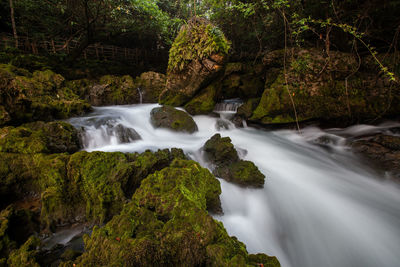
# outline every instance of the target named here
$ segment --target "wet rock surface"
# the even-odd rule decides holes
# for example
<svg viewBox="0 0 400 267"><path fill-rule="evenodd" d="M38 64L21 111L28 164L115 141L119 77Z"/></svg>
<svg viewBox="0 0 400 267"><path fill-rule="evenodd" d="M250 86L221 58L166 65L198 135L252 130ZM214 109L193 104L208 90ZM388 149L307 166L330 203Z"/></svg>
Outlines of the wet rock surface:
<svg viewBox="0 0 400 267"><path fill-rule="evenodd" d="M174 131L193 133L199 129L193 119L185 112L174 108L170 106L162 106L164 107L154 108L151 112L151 122L154 127L159 128L165 128L170 129Z"/></svg>
<svg viewBox="0 0 400 267"><path fill-rule="evenodd" d="M203 147L206 157L213 165L213 174L226 180L243 186L258 187L263 187L265 179L265 176L262 174L254 163L249 161L241 160L229 137L221 137L220 134L216 134L207 141ZM241 154L246 154L246 151L241 151Z"/></svg>
<svg viewBox="0 0 400 267"><path fill-rule="evenodd" d="M351 146L354 151L370 161L374 165L383 170L389 172L396 181L400 182L400 136L396 136L381 134L376 135L356 140L351 143Z"/></svg>

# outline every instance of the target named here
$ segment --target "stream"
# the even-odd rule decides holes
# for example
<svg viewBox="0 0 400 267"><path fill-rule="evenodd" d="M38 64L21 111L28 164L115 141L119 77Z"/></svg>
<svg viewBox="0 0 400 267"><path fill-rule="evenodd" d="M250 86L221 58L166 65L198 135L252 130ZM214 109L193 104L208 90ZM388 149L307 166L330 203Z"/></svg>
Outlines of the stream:
<svg viewBox="0 0 400 267"><path fill-rule="evenodd" d="M379 126L355 126L350 128L324 130L314 127L305 128L301 135L291 130L266 131L249 127L236 129L230 121L208 116L194 116L199 131L193 134L176 133L165 129L154 129L150 123L150 112L157 104L142 104L140 105L101 107L85 117L73 118L68 121L78 128L85 127L85 151L98 151L142 152L148 149L153 150L176 147L181 148L192 158L207 168L200 149L209 138L218 132L223 136L229 136L244 159L253 161L266 176L266 182L263 189L245 189L221 180L222 193L221 198L224 215L213 217L223 222L229 234L235 236L246 245L250 253L264 253L277 256L283 267L396 267L400 265L400 188L363 162L346 147L346 139L376 131L381 133L394 124ZM133 128L141 139L122 142L114 130L115 125L121 125L127 128Z"/></svg>

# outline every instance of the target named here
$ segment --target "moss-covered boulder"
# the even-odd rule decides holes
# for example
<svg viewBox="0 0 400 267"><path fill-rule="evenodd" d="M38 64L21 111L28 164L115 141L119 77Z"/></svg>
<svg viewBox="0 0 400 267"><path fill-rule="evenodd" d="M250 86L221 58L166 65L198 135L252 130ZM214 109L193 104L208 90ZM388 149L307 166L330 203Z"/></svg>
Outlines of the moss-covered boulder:
<svg viewBox="0 0 400 267"><path fill-rule="evenodd" d="M168 73L167 77L166 88L161 95L159 100L161 104L176 106L181 106L188 102L199 90L207 86L220 70L221 70L229 50L229 43L220 29L213 25L204 18L195 17L182 27L171 48L169 54Z"/></svg>
<svg viewBox="0 0 400 267"><path fill-rule="evenodd" d="M206 115L212 112L213 111L216 104L216 99L217 93L219 90L219 83L213 83L208 86L204 89L197 95L192 98L184 107L187 112L192 115Z"/></svg>
<svg viewBox="0 0 400 267"><path fill-rule="evenodd" d="M142 102L145 103L158 103L158 100L162 92L165 88L166 84L166 76L163 74L155 72L149 71L151 72L145 72L143 73L138 77L136 79L137 84L140 89L142 93Z"/></svg>
<svg viewBox="0 0 400 267"><path fill-rule="evenodd" d="M124 202L130 199L132 195L146 176L169 165L176 158L185 158L182 150L174 149L170 150L166 149L154 153L149 151L139 154L108 153L102 152L79 152L72 155L64 154L32 154L0 153L0 194L1 206L10 204L14 201L31 196L38 196L41 203L41 220L43 228L52 229L58 225L85 221L101 223L108 220L120 211Z"/></svg>
<svg viewBox="0 0 400 267"><path fill-rule="evenodd" d="M122 266L246 266L250 264L263 264L273 266L280 266L275 257L249 256L244 245L235 238L229 237L222 224L214 220L207 211L219 204L220 184L206 169L200 167L197 162L182 160L176 160L168 167L147 177L133 196L132 201L124 206L123 211L103 227L95 227L91 236L85 236L85 253L74 262L66 262L61 266L72 266L73 264L85 266L105 266L109 265Z"/></svg>
<svg viewBox="0 0 400 267"><path fill-rule="evenodd" d="M135 104L140 102L140 95L138 90L138 86L134 80L131 76L127 75L121 77L117 76L107 75L102 77L89 88L88 100L91 104L95 106L112 105Z"/></svg>
<svg viewBox="0 0 400 267"><path fill-rule="evenodd" d="M145 72L134 79L128 75L121 76L111 75L106 75L94 80L85 79L73 80L66 83L68 88L69 88L82 99L87 101L94 106L115 105L138 104L142 99L142 103L157 103L161 93L165 88L166 80L166 76L163 74L149 71L151 72Z"/></svg>
<svg viewBox="0 0 400 267"><path fill-rule="evenodd" d="M8 153L0 153L0 208L4 208L15 201L23 199L30 196L39 194L40 190L38 182L41 176L41 171L47 170L52 171L56 170L51 170L54 166L51 164L44 165L44 170L39 170L37 165L35 164L35 160L39 160L47 156L40 154L30 154Z"/></svg>
<svg viewBox="0 0 400 267"><path fill-rule="evenodd" d="M80 147L77 130L70 124L63 122L52 122L48 123L42 122L34 122L32 123L28 123L18 127L5 127L0 129L0 152L16 153L20 153L24 154L29 153L62 153L66 152L71 153L78 151Z"/></svg>
<svg viewBox="0 0 400 267"><path fill-rule="evenodd" d="M264 90L265 77L265 67L261 64L254 64L254 62L231 62L226 64L225 72L223 77L221 81L222 89L221 87L220 98L225 99L237 98L246 99L259 97Z"/></svg>
<svg viewBox="0 0 400 267"><path fill-rule="evenodd" d="M43 120L64 119L74 115L79 115L90 110L90 104L82 100L75 94L69 88L65 87L65 79L60 75L56 74L50 70L30 72L8 65L0 64L0 102L2 107L0 110L3 124L11 123L15 124L38 120Z"/></svg>
<svg viewBox="0 0 400 267"><path fill-rule="evenodd" d="M383 116L397 116L400 111L400 84L392 81L388 77L377 75L378 71L369 67L368 60L361 59L361 64L359 68L358 58L353 55L331 50L328 58L323 51L315 49L289 49L287 53L287 74L285 79L282 56L285 52L281 50L268 53L264 58L264 62L267 73L264 92L258 105L248 120L264 124L273 124L292 123L296 121L292 100L296 108L298 121L315 120L341 121L343 123L357 123Z"/></svg>
<svg viewBox="0 0 400 267"><path fill-rule="evenodd" d="M215 134L204 144L203 149L206 153L207 159L218 165L231 164L240 160L236 150L229 137L224 137L222 138L220 134Z"/></svg>
<svg viewBox="0 0 400 267"><path fill-rule="evenodd" d="M216 134L204 144L203 148L207 160L212 164L213 174L226 180L243 186L258 187L263 187L265 181L265 177L253 162L241 160L229 137L221 137L220 134Z"/></svg>
<svg viewBox="0 0 400 267"><path fill-rule="evenodd" d="M159 128L166 128L175 131L185 132L192 133L198 130L198 128L192 117L185 112L181 110L176 109L170 106L164 106L162 107L154 108L151 112L151 122L154 127Z"/></svg>
<svg viewBox="0 0 400 267"><path fill-rule="evenodd" d="M246 118L244 119L250 118L253 113L253 112L257 107L260 101L260 98L250 98L242 105L238 108L237 113L236 115L242 118Z"/></svg>

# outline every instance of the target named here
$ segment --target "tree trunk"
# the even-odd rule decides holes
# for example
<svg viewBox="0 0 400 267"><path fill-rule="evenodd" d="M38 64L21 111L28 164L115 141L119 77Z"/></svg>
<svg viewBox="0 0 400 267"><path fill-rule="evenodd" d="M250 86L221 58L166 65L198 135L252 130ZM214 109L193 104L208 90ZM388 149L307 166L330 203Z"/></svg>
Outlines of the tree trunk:
<svg viewBox="0 0 400 267"><path fill-rule="evenodd" d="M73 63L83 52L92 42L88 39L90 38L84 38L84 40L83 40L79 43L77 47L72 50L70 54L69 52L68 59L67 58L68 63Z"/></svg>
<svg viewBox="0 0 400 267"><path fill-rule="evenodd" d="M15 41L15 47L18 48L18 38L16 26L14 12L13 0L9 0L10 9L11 23L12 21L13 34Z"/></svg>

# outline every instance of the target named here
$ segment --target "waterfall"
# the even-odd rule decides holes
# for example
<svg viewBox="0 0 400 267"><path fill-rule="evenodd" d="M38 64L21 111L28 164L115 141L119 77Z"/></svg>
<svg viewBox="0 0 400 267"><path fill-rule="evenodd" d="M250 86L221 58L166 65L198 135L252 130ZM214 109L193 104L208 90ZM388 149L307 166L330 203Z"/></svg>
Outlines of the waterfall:
<svg viewBox="0 0 400 267"><path fill-rule="evenodd" d="M139 103L142 104L143 102L143 97L142 92L140 87L137 87L137 90L139 94L139 99L140 99Z"/></svg>
<svg viewBox="0 0 400 267"><path fill-rule="evenodd" d="M220 103L217 103L215 107L214 108L214 112L220 113L221 112L236 113L238 108L242 105L243 105L243 101L241 99L235 98L237 99L230 99L224 100Z"/></svg>
<svg viewBox="0 0 400 267"><path fill-rule="evenodd" d="M174 147L181 148L192 158L207 168L200 149L209 138L218 132L223 136L229 136L236 148L248 151L242 155L244 159L253 161L267 177L264 189L248 189L220 180L222 189L221 199L224 215L214 217L223 223L229 233L245 243L249 252L254 253L261 252L277 256L283 267L394 267L400 264L400 188L383 177L355 156L346 145L348 138L368 132L378 131L385 132L385 127L356 126L346 129L323 130L313 127L303 129L302 134L290 130L270 131L257 130L253 128L216 127L222 123L219 118L204 116L194 116L199 131L193 134L178 133L163 129L154 129L150 122L150 111L159 105L144 104L128 106L95 108L94 113L85 117L70 119L71 123L78 127L90 128L90 120L105 124L103 118L114 119L125 127L135 129L142 139L127 143L104 141L101 135L88 131L86 136L93 141L87 150L134 152L140 152ZM330 141L318 146L318 140L322 137ZM238 103L235 108L226 104L223 109L237 109Z"/></svg>

